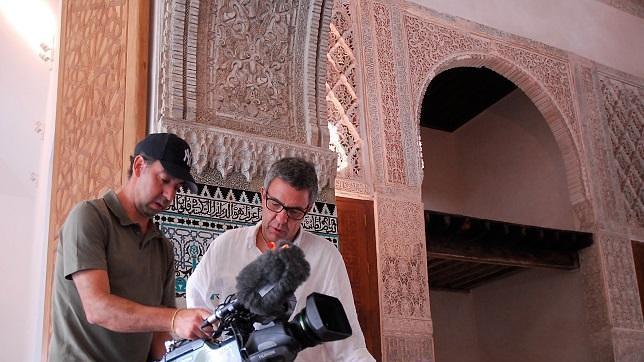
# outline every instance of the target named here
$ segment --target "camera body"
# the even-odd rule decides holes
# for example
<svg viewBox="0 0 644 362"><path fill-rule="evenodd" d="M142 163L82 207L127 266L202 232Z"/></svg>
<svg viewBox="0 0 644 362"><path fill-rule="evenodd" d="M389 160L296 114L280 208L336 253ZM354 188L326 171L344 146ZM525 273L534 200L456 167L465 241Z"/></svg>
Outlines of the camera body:
<svg viewBox="0 0 644 362"><path fill-rule="evenodd" d="M256 329L252 325L259 321L266 321L266 317L255 316L240 306L233 308L226 305L224 309L231 310L219 320L219 326L213 337L220 339L185 341L176 342L171 350L164 356L163 361L174 362L237 361L245 361L257 362L261 361L284 362L293 361L301 350L326 342L339 340L349 337L352 333L348 319L340 301L336 298L328 295L317 293L313 293L307 297L306 307L296 315L290 322L277 319Z"/></svg>

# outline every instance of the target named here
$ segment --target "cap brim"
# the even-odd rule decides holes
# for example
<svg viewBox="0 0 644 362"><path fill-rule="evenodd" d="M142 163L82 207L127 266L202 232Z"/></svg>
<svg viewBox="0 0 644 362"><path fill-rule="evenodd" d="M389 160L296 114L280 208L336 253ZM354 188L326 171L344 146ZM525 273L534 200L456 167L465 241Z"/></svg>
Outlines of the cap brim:
<svg viewBox="0 0 644 362"><path fill-rule="evenodd" d="M191 193L196 194L198 190L195 180L187 169L183 167L170 162L160 161L165 170L172 176L179 179L183 180L183 185L191 191Z"/></svg>

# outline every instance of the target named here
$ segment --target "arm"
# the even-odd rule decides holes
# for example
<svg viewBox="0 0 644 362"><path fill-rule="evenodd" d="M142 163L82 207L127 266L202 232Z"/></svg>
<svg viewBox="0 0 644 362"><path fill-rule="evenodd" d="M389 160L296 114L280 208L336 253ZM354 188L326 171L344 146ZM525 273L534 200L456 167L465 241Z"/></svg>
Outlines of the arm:
<svg viewBox="0 0 644 362"><path fill-rule="evenodd" d="M118 332L172 332L182 338L193 339L207 337L206 333L199 328L202 322L211 313L204 309L190 309L182 310L176 314L174 322L174 330L172 330L172 318L176 309L161 307L153 307L142 305L121 297L111 294L107 272L99 269L91 269L77 272L72 275L73 280L80 296L85 314L89 323L98 325L107 329Z"/></svg>

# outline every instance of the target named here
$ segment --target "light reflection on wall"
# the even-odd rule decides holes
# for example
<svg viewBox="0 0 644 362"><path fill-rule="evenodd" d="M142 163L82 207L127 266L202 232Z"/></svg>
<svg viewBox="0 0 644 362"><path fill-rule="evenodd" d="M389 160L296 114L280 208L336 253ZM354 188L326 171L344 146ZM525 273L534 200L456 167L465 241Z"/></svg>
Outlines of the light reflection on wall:
<svg viewBox="0 0 644 362"><path fill-rule="evenodd" d="M52 50L56 33L56 22L54 14L48 1L42 0L0 0L0 13L2 17L23 39L29 48L30 48L45 61L52 61Z"/></svg>
<svg viewBox="0 0 644 362"><path fill-rule="evenodd" d="M348 164L348 158L347 153L345 149L340 140L340 137L336 126L328 122L329 136L330 136L329 143L329 148L337 153L337 171L339 172L347 168Z"/></svg>

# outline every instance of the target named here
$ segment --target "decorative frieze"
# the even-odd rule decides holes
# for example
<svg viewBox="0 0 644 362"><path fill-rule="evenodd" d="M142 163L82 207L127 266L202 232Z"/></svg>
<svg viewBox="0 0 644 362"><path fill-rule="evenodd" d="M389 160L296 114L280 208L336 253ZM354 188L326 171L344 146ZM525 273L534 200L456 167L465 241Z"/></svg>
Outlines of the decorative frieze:
<svg viewBox="0 0 644 362"><path fill-rule="evenodd" d="M391 16L389 8L385 5L375 2L373 8L377 56L378 64L378 82L380 94L380 111L383 117L381 135L377 135L383 138L383 150L385 158L385 165L384 169L387 182L395 184L407 185L407 173L401 131L399 97L397 90L396 67L394 60L394 51L391 26Z"/></svg>
<svg viewBox="0 0 644 362"><path fill-rule="evenodd" d="M262 178L274 162L284 157L301 157L311 162L315 165L320 190L334 186L336 167L336 155L331 150L259 137L249 137L244 134L195 123L180 122L164 120L159 123L159 130L174 133L185 139L190 144L193 154L193 172L200 174L207 168L216 170L225 178L229 175L236 172L242 174L249 182L256 178Z"/></svg>

